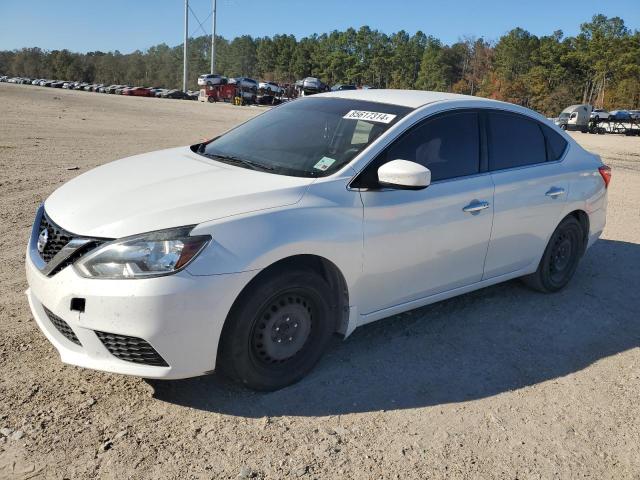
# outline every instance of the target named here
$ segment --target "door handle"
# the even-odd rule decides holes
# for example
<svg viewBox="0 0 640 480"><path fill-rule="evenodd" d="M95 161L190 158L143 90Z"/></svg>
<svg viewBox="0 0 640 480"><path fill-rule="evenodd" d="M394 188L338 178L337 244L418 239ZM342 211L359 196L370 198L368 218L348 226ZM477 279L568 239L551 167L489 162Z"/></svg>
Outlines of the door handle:
<svg viewBox="0 0 640 480"><path fill-rule="evenodd" d="M483 201L473 200L469 205L465 206L462 210L467 213L469 213L476 214L485 209L489 208L489 202Z"/></svg>
<svg viewBox="0 0 640 480"><path fill-rule="evenodd" d="M553 198L559 197L565 193L565 189L557 187L552 187L544 194L547 196Z"/></svg>

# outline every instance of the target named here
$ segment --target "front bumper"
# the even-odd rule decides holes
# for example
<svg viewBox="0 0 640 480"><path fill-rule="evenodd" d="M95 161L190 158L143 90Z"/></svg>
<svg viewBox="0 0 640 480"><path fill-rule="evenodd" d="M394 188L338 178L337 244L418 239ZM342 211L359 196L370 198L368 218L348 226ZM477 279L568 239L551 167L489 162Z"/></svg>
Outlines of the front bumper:
<svg viewBox="0 0 640 480"><path fill-rule="evenodd" d="M79 276L70 265L51 277L44 276L34 264L27 252L26 271L29 288L26 292L33 315L39 327L58 351L64 363L99 370L148 378L169 379L197 376L214 370L219 339L225 319L234 301L243 288L256 273L251 272L206 276L195 276L185 271L169 276L145 279L125 280L110 280L88 279ZM169 366L147 365L119 359L111 353L97 335L96 331L142 339L153 347ZM54 326L46 310L65 321L82 345L77 345ZM83 312L71 310L71 301L74 297L86 300Z"/></svg>

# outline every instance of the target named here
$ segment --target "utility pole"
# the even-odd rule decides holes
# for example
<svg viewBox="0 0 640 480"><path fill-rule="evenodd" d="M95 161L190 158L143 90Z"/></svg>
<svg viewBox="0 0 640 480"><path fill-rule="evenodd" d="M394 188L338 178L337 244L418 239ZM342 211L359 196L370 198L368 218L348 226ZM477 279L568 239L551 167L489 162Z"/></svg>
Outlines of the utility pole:
<svg viewBox="0 0 640 480"><path fill-rule="evenodd" d="M184 39L183 62L183 91L187 93L188 71L188 22L189 8L189 4L188 0L185 0L184 25Z"/></svg>
<svg viewBox="0 0 640 480"><path fill-rule="evenodd" d="M212 28L211 51L211 74L215 74L216 64L216 52L215 48L216 26L216 0L213 0L212 11Z"/></svg>

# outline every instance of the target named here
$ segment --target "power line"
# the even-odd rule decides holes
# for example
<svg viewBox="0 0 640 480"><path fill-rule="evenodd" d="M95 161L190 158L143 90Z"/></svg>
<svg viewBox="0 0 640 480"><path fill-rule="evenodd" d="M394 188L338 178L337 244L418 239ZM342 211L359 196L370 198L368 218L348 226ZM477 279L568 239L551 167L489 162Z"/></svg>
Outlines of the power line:
<svg viewBox="0 0 640 480"><path fill-rule="evenodd" d="M204 22L205 22L210 18L211 18L213 12L209 13L209 14L205 19L205 20L201 22L191 7L189 7L189 10L199 24L199 27L190 34L190 36L193 36L195 32L199 29L200 30L206 35L208 35L203 26Z"/></svg>

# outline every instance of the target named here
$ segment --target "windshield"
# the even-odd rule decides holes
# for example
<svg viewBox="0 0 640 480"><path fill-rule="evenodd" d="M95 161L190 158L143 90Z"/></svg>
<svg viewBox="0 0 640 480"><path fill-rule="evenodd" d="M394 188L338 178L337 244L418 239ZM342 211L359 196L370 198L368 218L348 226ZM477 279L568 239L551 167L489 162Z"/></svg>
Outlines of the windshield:
<svg viewBox="0 0 640 480"><path fill-rule="evenodd" d="M566 112L562 112L559 116L560 120L561 119L569 118L570 114L571 113Z"/></svg>
<svg viewBox="0 0 640 480"><path fill-rule="evenodd" d="M216 160L285 175L309 177L326 176L336 171L349 162L384 132L409 112L410 108L386 104L338 98L301 98L266 112L207 144L198 145L197 152Z"/></svg>

